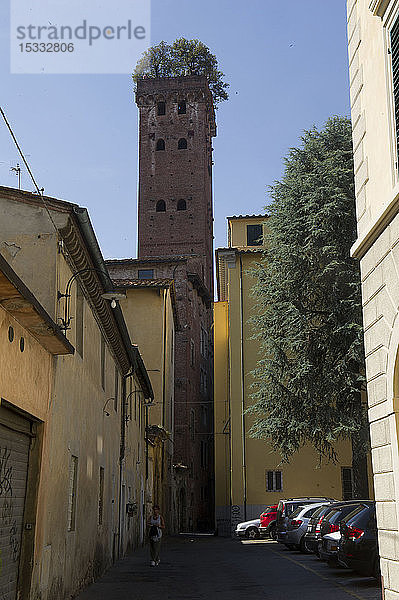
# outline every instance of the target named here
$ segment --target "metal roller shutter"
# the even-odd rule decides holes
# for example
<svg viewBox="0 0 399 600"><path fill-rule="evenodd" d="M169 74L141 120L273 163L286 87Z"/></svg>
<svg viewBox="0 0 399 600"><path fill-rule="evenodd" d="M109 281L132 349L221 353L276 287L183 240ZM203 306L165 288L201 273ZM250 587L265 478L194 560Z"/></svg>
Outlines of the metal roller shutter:
<svg viewBox="0 0 399 600"><path fill-rule="evenodd" d="M29 435L21 431L16 431L0 423L0 587L2 600L16 600L21 543L27 478L30 441Z"/></svg>

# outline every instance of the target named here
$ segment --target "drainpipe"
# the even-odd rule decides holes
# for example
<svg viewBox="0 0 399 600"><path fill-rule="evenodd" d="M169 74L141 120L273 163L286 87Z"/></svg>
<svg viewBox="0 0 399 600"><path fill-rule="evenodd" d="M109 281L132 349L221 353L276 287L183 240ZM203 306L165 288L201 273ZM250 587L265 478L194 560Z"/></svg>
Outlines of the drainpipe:
<svg viewBox="0 0 399 600"><path fill-rule="evenodd" d="M244 521L247 521L247 478L246 455L246 429L245 406L245 379L244 356L244 312L243 305L244 301L243 292L243 274L242 257L240 253L239 257L240 271L240 343L241 365L241 398L242 420L242 466L243 488L243 499Z"/></svg>
<svg viewBox="0 0 399 600"><path fill-rule="evenodd" d="M167 291L168 290L164 289L163 306L163 362L162 385L162 425L165 429L165 422L166 400L166 349L167 333L166 329L167 321L166 317L167 301Z"/></svg>
<svg viewBox="0 0 399 600"><path fill-rule="evenodd" d="M122 519L124 507L122 505L122 496L123 474L123 464L125 456L126 442L126 379L134 374L130 371L128 374L122 377L121 411L121 425L120 446L119 469L119 484L118 515L118 544L119 550L118 554L120 558L123 554L123 542Z"/></svg>
<svg viewBox="0 0 399 600"><path fill-rule="evenodd" d="M166 353L167 331L167 290L164 288L163 305L163 357L162 390L162 425L165 429L166 413ZM165 443L161 443L161 475L160 492L161 498L157 499L161 504L162 510L165 510L164 501L164 473L165 451Z"/></svg>
<svg viewBox="0 0 399 600"><path fill-rule="evenodd" d="M147 433L149 422L148 413L149 409L148 405L145 404L145 478L146 482L147 482L149 474L149 452L148 448L149 444Z"/></svg>

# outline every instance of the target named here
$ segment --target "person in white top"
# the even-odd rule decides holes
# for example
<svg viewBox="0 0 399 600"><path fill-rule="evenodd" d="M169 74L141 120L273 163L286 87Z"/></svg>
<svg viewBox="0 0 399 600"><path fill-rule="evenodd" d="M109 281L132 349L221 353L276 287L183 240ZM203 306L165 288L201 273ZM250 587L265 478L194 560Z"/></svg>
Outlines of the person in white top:
<svg viewBox="0 0 399 600"><path fill-rule="evenodd" d="M155 566L159 565L160 561L160 550L161 546L162 532L165 527L164 519L160 513L160 509L158 505L154 504L153 507L152 514L147 522L148 528L148 534L150 545L150 550L151 560L150 565Z"/></svg>

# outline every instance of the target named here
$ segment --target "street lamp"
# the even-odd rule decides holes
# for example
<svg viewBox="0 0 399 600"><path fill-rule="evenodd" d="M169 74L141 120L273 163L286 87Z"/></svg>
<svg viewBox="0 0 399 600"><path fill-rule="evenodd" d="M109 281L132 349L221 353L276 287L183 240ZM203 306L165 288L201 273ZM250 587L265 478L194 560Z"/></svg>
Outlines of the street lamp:
<svg viewBox="0 0 399 600"><path fill-rule="evenodd" d="M65 293L58 291L57 294L57 299L65 298L64 316L61 320L61 328L64 332L65 335L70 326L71 321L70 312L70 308L71 288L72 284L77 277L86 272L96 272L101 273L107 277L111 281L109 273L101 269L95 268L86 268L78 271L71 276L66 285ZM111 308L115 309L117 305L117 300L126 297L125 294L114 291L102 293L101 297L105 299L111 300Z"/></svg>

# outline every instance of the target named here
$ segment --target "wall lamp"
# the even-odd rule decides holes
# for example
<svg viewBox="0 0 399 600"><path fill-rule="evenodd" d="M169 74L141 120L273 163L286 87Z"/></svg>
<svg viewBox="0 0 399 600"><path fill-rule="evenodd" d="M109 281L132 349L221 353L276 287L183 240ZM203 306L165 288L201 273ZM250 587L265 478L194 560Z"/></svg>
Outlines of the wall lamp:
<svg viewBox="0 0 399 600"><path fill-rule="evenodd" d="M115 398L113 397L109 397L111 398L108 398L103 408L103 412L108 418L110 415L110 414L106 409L108 402L112 401L111 400L115 401Z"/></svg>
<svg viewBox="0 0 399 600"><path fill-rule="evenodd" d="M138 394L143 393L142 390L138 389L136 390L132 390L127 396L125 400L125 404L126 408L126 410L128 406L128 402L131 396ZM149 408L155 404L153 400L149 402L143 401L143 403L142 403L145 408ZM132 418L131 414L127 414L127 410L126 411L126 414L125 419L126 423L127 423L132 420Z"/></svg>
<svg viewBox="0 0 399 600"><path fill-rule="evenodd" d="M78 271L71 276L66 285L66 288L64 293L57 291L57 298L58 302L61 298L65 298L64 316L61 320L61 328L64 332L65 335L71 324L70 307L71 290L72 284L77 277L84 273L93 272L101 273L107 277L111 281L109 273L101 269L93 268L86 268ZM114 309L117 305L117 300L126 297L126 294L113 291L102 293L101 297L108 300L111 300L111 307Z"/></svg>

